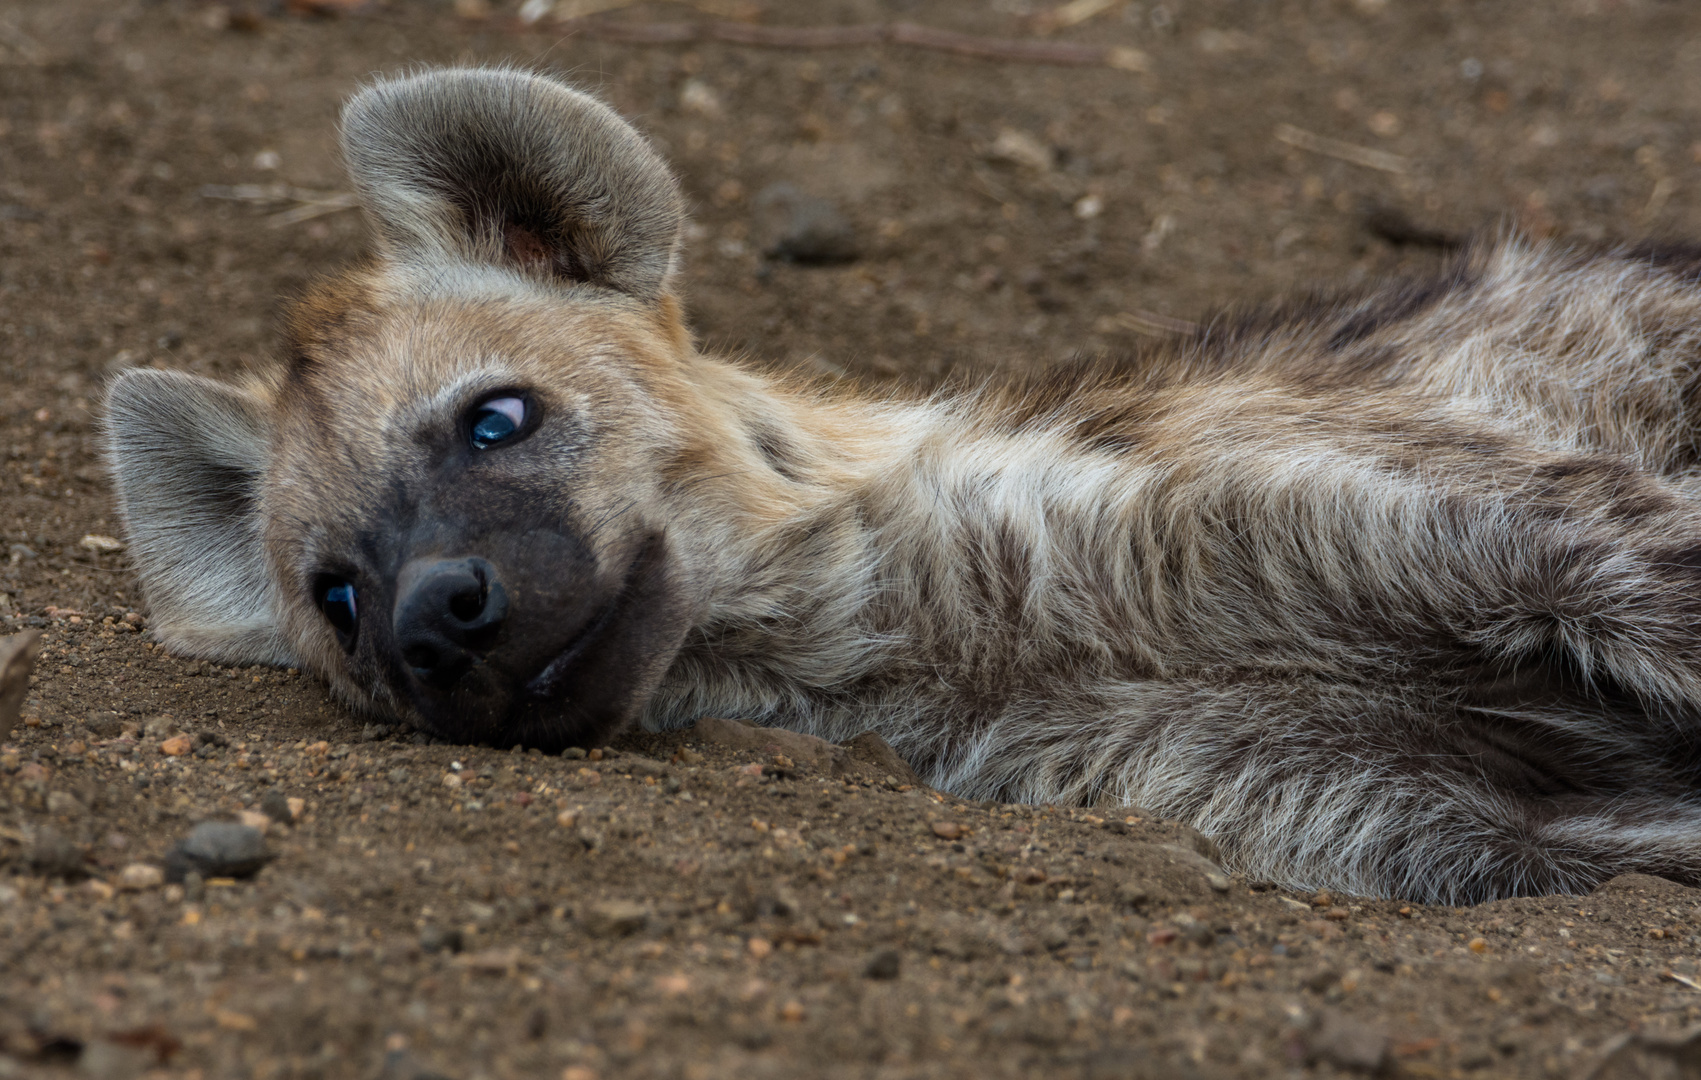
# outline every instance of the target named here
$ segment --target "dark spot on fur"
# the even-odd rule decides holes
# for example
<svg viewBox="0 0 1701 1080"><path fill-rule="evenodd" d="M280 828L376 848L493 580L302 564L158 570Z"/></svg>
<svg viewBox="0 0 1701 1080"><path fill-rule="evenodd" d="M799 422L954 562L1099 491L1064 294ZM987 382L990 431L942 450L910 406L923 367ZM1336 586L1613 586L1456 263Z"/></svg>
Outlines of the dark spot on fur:
<svg viewBox="0 0 1701 1080"><path fill-rule="evenodd" d="M1395 323L1414 317L1469 285L1471 279L1460 270L1446 276L1397 287L1378 293L1349 315L1328 340L1327 347L1332 350L1342 350Z"/></svg>
<svg viewBox="0 0 1701 1080"><path fill-rule="evenodd" d="M796 450L784 436L763 424L757 423L751 427L751 437L755 447L769 466L787 481L803 482L803 471Z"/></svg>
<svg viewBox="0 0 1701 1080"><path fill-rule="evenodd" d="M1701 282L1701 243L1653 241L1635 245L1626 254L1627 258L1670 273L1691 284Z"/></svg>

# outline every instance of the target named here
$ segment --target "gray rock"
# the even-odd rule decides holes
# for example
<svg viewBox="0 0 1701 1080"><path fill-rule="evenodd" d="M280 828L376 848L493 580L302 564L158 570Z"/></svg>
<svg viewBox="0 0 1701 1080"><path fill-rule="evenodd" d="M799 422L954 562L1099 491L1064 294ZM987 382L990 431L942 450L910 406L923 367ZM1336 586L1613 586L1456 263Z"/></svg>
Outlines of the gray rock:
<svg viewBox="0 0 1701 1080"><path fill-rule="evenodd" d="M873 980L886 981L897 979L901 971L901 955L895 950L888 949L876 953L865 966L863 973L865 977Z"/></svg>
<svg viewBox="0 0 1701 1080"><path fill-rule="evenodd" d="M764 254L772 258L809 265L823 265L853 261L860 255L860 248L854 228L834 204L825 199L805 193L792 184L782 181L767 186L756 196L757 233Z"/></svg>
<svg viewBox="0 0 1701 1080"><path fill-rule="evenodd" d="M236 822L215 821L198 824L166 857L167 881L181 882L190 871L197 872L204 878L219 877L242 878L255 874L271 857L265 849L263 836L258 829Z"/></svg>
<svg viewBox="0 0 1701 1080"><path fill-rule="evenodd" d="M275 822L286 825L293 824L293 816L290 809L287 797L280 790L273 788L265 792L260 799L259 807L262 813Z"/></svg>

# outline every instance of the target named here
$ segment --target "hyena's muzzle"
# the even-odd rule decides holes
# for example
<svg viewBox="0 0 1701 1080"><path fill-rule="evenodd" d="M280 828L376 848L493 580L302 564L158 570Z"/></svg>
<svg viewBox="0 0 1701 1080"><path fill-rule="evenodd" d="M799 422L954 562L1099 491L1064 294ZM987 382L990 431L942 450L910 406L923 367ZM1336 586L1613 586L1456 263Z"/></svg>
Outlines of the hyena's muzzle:
<svg viewBox="0 0 1701 1080"><path fill-rule="evenodd" d="M551 751L601 742L636 720L651 689L678 647L682 628L662 535L640 531L598 551L561 523L491 521L488 505L475 522L454 513L438 516L421 507L434 520L402 532L380 572L360 575L368 584L358 592L340 575L323 575L313 589L333 622L346 617L355 633L369 636L362 649L384 666L386 682L427 730L453 741L535 746Z"/></svg>

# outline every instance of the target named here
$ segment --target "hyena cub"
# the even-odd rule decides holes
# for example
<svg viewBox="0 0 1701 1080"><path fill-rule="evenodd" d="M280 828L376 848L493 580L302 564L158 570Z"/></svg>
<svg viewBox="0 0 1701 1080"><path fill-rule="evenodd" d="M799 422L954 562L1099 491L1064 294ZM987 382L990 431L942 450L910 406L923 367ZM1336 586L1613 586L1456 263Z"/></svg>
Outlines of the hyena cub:
<svg viewBox="0 0 1701 1080"><path fill-rule="evenodd" d="M874 727L932 783L968 797L1141 805L1213 834L1236 869L1291 885L1450 901L1588 887L1631 869L1701 884L1701 262L1698 252L1567 251L1509 238L1478 246L1446 277L1213 322L1194 337L1125 358L919 399L808 385L696 352L676 298L683 202L668 168L607 106L549 79L506 70L443 70L376 83L343 114L343 149L378 239L377 257L321 284L294 308L280 370L242 387L157 370L126 373L110 389L110 459L157 636L173 651L234 663L294 664L318 673L349 701L453 739L559 748L720 714L842 739Z"/></svg>

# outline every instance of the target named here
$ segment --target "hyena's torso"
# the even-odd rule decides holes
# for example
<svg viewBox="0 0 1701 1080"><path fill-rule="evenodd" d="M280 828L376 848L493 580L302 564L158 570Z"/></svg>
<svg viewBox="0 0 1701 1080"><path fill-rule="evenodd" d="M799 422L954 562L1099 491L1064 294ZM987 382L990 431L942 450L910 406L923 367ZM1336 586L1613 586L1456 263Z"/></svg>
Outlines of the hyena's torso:
<svg viewBox="0 0 1701 1080"><path fill-rule="evenodd" d="M1291 883L1448 899L1578 887L1631 868L1701 881L1696 736L1701 727L1701 539L1693 397L1701 292L1684 253L1571 253L1509 239L1480 246L1446 278L1232 320L1142 355L909 401L806 387L694 352L672 296L680 209L671 178L638 137L604 109L548 80L506 72L437 72L368 89L345 115L345 148L380 237L380 259L322 287L297 308L281 373L246 390L151 372L128 376L113 388L113 462L154 624L168 644L220 658L303 663L360 705L391 710L450 737L557 745L726 713L840 738L876 728L937 785L976 797L1131 803L1185 819L1218 838L1236 867Z"/></svg>

